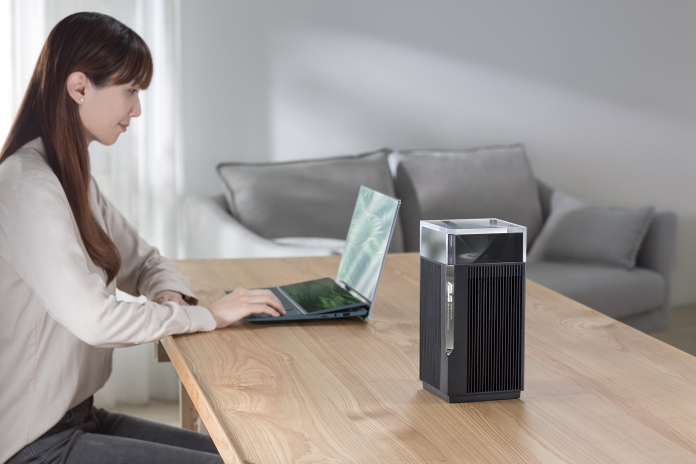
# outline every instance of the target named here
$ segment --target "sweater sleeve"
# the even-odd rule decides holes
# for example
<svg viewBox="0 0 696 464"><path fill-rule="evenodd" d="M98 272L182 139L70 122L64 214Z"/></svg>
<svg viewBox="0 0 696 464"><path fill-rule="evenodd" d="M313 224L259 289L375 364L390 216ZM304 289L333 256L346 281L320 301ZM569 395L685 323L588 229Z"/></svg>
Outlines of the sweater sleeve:
<svg viewBox="0 0 696 464"><path fill-rule="evenodd" d="M174 263L160 255L158 249L148 244L113 204L101 192L96 182L92 180L91 191L100 215L104 221L108 235L112 238L118 249L121 256L121 268L117 277L117 286L120 290L135 296L143 295L152 300L160 291L169 290L180 292L189 304L196 305L199 301L191 291L188 279L180 273Z"/></svg>
<svg viewBox="0 0 696 464"><path fill-rule="evenodd" d="M118 301L106 285L104 271L93 264L83 248L82 241L61 185L54 179L38 176L21 180L13 191L7 212L6 232L13 268L42 302L48 313L77 337L90 345L102 347L126 346L156 340L168 335L214 329L215 321L207 309L196 306L183 306L173 303L158 304L154 302L136 303ZM147 293L156 292L160 285L170 286L176 284L181 287L171 289L189 291L183 276L179 278L172 262L168 271L125 271L127 283L142 280ZM152 261L159 262L158 254L147 248L142 263ZM126 251L123 260L127 261L134 252L116 243ZM143 264L134 268L149 267Z"/></svg>

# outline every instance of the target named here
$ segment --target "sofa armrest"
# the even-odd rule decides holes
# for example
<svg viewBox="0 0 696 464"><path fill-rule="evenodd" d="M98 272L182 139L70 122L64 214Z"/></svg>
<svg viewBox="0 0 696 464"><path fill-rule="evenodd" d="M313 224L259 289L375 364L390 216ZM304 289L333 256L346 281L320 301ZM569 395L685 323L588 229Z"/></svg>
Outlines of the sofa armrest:
<svg viewBox="0 0 696 464"><path fill-rule="evenodd" d="M325 239L318 246L299 245L292 240L283 240L275 241L260 236L246 227L231 215L226 206L223 194L214 196L191 195L184 198L182 206L183 216L183 256L188 259L268 257L309 256L319 256L337 253L337 245Z"/></svg>
<svg viewBox="0 0 696 464"><path fill-rule="evenodd" d="M663 275L667 283L669 283L675 260L677 217L674 212L656 212L650 225L638 254L636 264L639 267L653 270Z"/></svg>

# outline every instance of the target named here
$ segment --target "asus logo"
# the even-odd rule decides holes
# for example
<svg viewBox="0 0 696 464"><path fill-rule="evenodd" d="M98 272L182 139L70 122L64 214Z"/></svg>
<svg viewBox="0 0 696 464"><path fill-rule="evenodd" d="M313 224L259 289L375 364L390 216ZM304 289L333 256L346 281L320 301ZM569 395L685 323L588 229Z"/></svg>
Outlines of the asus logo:
<svg viewBox="0 0 696 464"><path fill-rule="evenodd" d="M453 283L447 282L447 302L449 303L453 303Z"/></svg>

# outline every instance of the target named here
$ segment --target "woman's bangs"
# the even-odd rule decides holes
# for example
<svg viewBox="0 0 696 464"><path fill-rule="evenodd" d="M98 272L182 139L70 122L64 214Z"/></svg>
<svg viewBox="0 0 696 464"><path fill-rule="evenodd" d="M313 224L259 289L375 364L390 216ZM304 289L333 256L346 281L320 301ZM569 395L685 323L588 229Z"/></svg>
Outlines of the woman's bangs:
<svg viewBox="0 0 696 464"><path fill-rule="evenodd" d="M153 69L153 65L151 55L148 47L137 35L124 59L120 70L113 76L112 81L113 85L121 85L128 84L132 82L142 89L148 88L152 79Z"/></svg>

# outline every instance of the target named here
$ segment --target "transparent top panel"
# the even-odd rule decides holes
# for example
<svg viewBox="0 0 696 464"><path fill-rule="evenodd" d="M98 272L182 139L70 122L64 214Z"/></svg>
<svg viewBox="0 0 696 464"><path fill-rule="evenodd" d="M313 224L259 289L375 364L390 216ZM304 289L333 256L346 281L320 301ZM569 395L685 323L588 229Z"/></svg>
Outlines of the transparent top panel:
<svg viewBox="0 0 696 464"><path fill-rule="evenodd" d="M526 262L526 227L497 219L488 218L486 219L469 219L421 221L420 251L422 256L444 264L452 265L459 264L484 264L518 262Z"/></svg>
<svg viewBox="0 0 696 464"><path fill-rule="evenodd" d="M496 233L512 233L517 232L521 233L526 231L525 227L502 220L493 218L487 218L483 219L458 219L421 221L421 227L425 227L447 233L457 235L461 234Z"/></svg>

